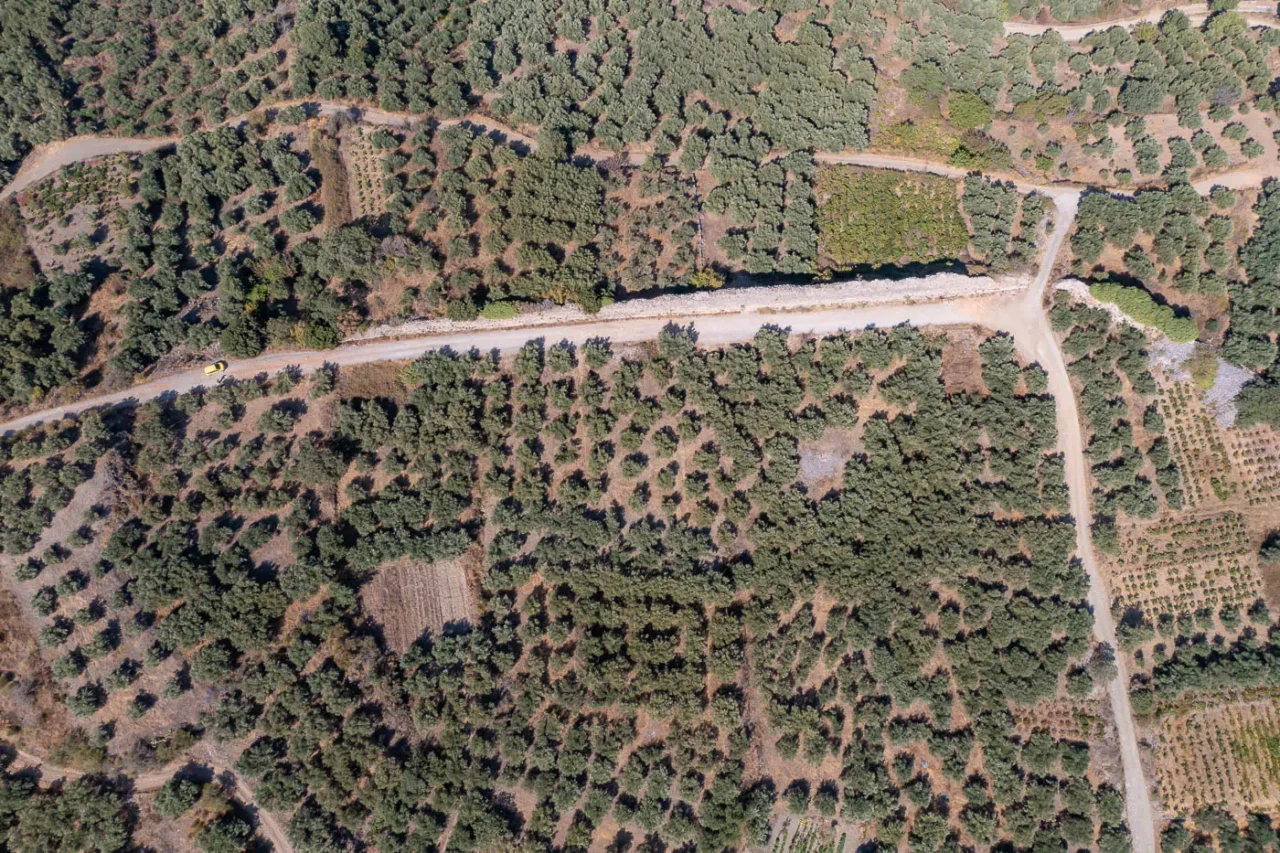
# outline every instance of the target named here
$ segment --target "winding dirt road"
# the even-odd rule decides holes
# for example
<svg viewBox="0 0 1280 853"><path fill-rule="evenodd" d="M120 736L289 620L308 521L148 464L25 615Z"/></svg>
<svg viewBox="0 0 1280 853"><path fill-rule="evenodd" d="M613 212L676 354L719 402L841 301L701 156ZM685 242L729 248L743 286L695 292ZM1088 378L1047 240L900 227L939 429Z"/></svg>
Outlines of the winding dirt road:
<svg viewBox="0 0 1280 853"><path fill-rule="evenodd" d="M0 191L2 201L55 174L65 166L116 154L139 154L174 146L179 137L123 138L90 135L73 137L37 147L24 160L13 180ZM866 151L847 152L816 152L816 162L927 173L961 180L974 171L919 158ZM312 100L282 101L265 108L273 111L296 105L312 105L319 116L348 115L354 121L375 126L407 129L422 119L413 115ZM1256 186L1267 178L1280 178L1280 163L1259 164L1245 163L1212 176L1199 179L1192 184L1202 194L1219 185L1234 189ZM539 146L536 139L483 114L473 113L437 121L439 126L471 126L499 136L533 151ZM987 177L1013 183L1020 192L1037 192L1050 198L1086 191L1088 186L1070 182L1036 183L1014 173L985 171ZM617 152L587 144L575 150L575 154L599 161L622 158L632 160L643 159L643 151ZM223 123L229 126L241 125L248 120L246 116L237 116ZM1105 188L1107 192L1126 195L1134 193L1135 189ZM1016 25L1052 29L1058 25ZM1280 26L1280 19L1273 18L1271 26Z"/></svg>
<svg viewBox="0 0 1280 853"><path fill-rule="evenodd" d="M0 191L0 202L53 175L65 166L117 154L143 154L177 145L181 138L176 136L144 137L116 137L93 135L81 135L37 146L23 161L13 180ZM336 103L299 99L271 104L263 109L277 111L290 106L313 105L318 116L346 115L356 122L374 126L407 129L422 120L420 116ZM463 116L438 120L438 126L471 125L502 136L532 150L537 148L537 140L481 114L468 114ZM595 159L621 156L602 148L586 147L578 152ZM240 126L248 121L248 115L238 115L224 121L221 126Z"/></svg>
<svg viewBox="0 0 1280 853"><path fill-rule="evenodd" d="M1156 8L1135 16L1081 24L1041 24L1018 22L1004 22L1005 35L1039 36L1051 31L1056 32L1067 42L1081 41L1092 33L1104 31L1116 27L1131 28L1142 23L1157 23L1170 11L1181 11L1188 17L1193 25L1200 26L1211 14L1205 3L1171 7ZM1280 27L1276 4L1247 0L1240 3L1235 11L1242 15L1251 27Z"/></svg>

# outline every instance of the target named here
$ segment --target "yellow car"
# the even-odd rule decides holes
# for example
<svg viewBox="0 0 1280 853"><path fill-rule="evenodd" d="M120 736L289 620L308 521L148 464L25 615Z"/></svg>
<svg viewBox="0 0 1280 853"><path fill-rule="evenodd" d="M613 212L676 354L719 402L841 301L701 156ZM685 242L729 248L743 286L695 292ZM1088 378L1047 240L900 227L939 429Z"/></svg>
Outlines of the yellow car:
<svg viewBox="0 0 1280 853"><path fill-rule="evenodd" d="M204 370L206 375L212 375L223 371L227 369L227 361L217 361L206 366Z"/></svg>

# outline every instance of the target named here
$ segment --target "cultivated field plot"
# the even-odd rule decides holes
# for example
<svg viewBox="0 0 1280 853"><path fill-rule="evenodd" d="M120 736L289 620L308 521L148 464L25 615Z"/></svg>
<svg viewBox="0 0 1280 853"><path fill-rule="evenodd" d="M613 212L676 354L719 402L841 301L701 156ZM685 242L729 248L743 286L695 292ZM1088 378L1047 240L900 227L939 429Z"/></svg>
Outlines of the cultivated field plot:
<svg viewBox="0 0 1280 853"><path fill-rule="evenodd" d="M1162 392L1159 402L1159 410L1165 421L1171 446L1179 462L1187 507L1194 507L1230 499L1239 487L1232 463L1232 456L1224 432L1200 400L1199 393L1193 384L1167 380L1161 382Z"/></svg>
<svg viewBox="0 0 1280 853"><path fill-rule="evenodd" d="M1103 716L1101 699L1085 699L1055 698L1042 701L1031 707L1019 707L1015 709L1014 716L1017 733L1025 737L1036 731L1046 731L1058 740L1084 741L1100 741L1106 736L1107 721Z"/></svg>
<svg viewBox="0 0 1280 853"><path fill-rule="evenodd" d="M375 216L382 212L385 199L379 153L359 130L344 138L342 145L342 155L345 160L350 178L350 200L356 217Z"/></svg>
<svg viewBox="0 0 1280 853"><path fill-rule="evenodd" d="M1232 809L1254 810L1271 808L1280 803L1280 719L1274 697L1259 700L1222 705L1193 711L1185 715L1172 714L1162 715L1158 729L1157 770L1161 799L1166 810L1189 813L1207 805L1222 804Z"/></svg>
<svg viewBox="0 0 1280 853"><path fill-rule="evenodd" d="M438 635L447 624L468 621L474 616L467 578L466 557L458 560L439 562L427 565L410 561L400 561L384 566L362 592L364 603L383 625L388 645L402 654L428 629Z"/></svg>
<svg viewBox="0 0 1280 853"><path fill-rule="evenodd" d="M824 167L818 174L817 195L818 201L819 244L823 263L831 268L842 269L860 265L881 265L908 262L929 262L959 258L967 247L969 238L959 204L960 181L931 175L907 176L895 172Z"/></svg>
<svg viewBox="0 0 1280 853"><path fill-rule="evenodd" d="M1186 613L1206 605L1216 607L1232 603L1247 606L1261 596L1262 586L1246 521L1240 513L1230 511L1197 517L1182 515L1150 521L1129 522L1120 526L1121 556L1105 560L1113 595L1123 606L1136 606L1149 613Z"/></svg>
<svg viewBox="0 0 1280 853"><path fill-rule="evenodd" d="M769 853L847 853L857 848L857 837L838 827L826 826L806 820L797 820L789 817L778 829L767 848L758 848L762 851L767 849Z"/></svg>
<svg viewBox="0 0 1280 853"><path fill-rule="evenodd" d="M1268 507L1280 502L1280 435L1271 426L1260 424L1248 428L1227 430L1227 444L1231 457L1238 465L1243 485L1243 495L1250 507Z"/></svg>

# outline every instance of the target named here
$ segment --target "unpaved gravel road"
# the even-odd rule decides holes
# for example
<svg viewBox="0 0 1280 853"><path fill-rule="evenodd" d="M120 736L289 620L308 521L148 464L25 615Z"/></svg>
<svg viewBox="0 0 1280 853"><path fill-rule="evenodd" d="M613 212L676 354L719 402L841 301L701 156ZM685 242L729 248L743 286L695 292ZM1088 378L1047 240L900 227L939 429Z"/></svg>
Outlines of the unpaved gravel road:
<svg viewBox="0 0 1280 853"><path fill-rule="evenodd" d="M1165 8L1155 8L1136 16L1081 24L1041 24L1018 22L1004 22L1005 35L1019 35L1038 36L1054 30L1067 42L1081 41L1091 33L1104 31L1114 27L1131 28L1141 23L1157 22L1167 13L1175 10L1183 12L1190 20L1193 25L1200 26L1209 16L1209 11L1205 3ZM1275 3L1255 2L1241 2L1236 11L1244 16L1249 25L1255 27L1280 27L1280 19L1276 18L1277 7Z"/></svg>
<svg viewBox="0 0 1280 853"><path fill-rule="evenodd" d="M963 179L975 171L917 158L868 152L820 153L815 154L815 161L822 163L925 173L956 179ZM1079 193L1086 188L1082 185L1069 183L1055 184L1042 184L1030 183L1016 175L991 172L983 172L987 177L1012 182L1021 193L1037 192L1051 198Z"/></svg>
<svg viewBox="0 0 1280 853"><path fill-rule="evenodd" d="M1058 255L1074 220L1080 194L1063 194L1053 199L1058 216L1034 285L1019 302L1000 305L986 325L1010 332L1024 357L1038 362L1047 373L1049 393L1055 398L1059 448L1064 456L1071 514L1076 519L1077 553L1090 581L1089 602L1094 612L1094 636L1114 649L1117 645L1109 591L1099 569L1092 541L1091 483L1084 453L1083 434L1076 401L1064 358L1044 309L1044 296ZM1154 812L1144 771L1128 691L1130 679L1122 654L1116 656L1118 675L1107 684L1120 749L1124 776L1126 813L1134 853L1155 853L1157 848Z"/></svg>
<svg viewBox="0 0 1280 853"><path fill-rule="evenodd" d="M1011 334L1021 355L1040 364L1047 374L1049 391L1055 399L1059 447L1064 456L1071 512L1076 521L1077 553L1090 581L1089 601L1095 615L1094 637L1116 649L1115 627L1111 612L1111 597L1098 566L1092 542L1091 486L1084 451L1084 439L1074 393L1064 359L1044 309L1045 295L1061 250L1075 218L1081 193L1057 187L1051 196L1056 210L1054 228L1044 247L1042 261L1033 284L1016 299L991 297L965 309L977 312L979 324ZM1128 692L1129 676L1123 656L1117 654L1118 675L1106 686L1113 711L1124 773L1126 814L1134 853L1156 853L1155 817L1144 772ZM895 166L881 167L914 170L910 161ZM930 322L926 317L909 320L919 325Z"/></svg>
<svg viewBox="0 0 1280 853"><path fill-rule="evenodd" d="M139 139L92 136L79 136L39 146L24 159L20 168L12 181L0 191L1 201L58 172L63 166L116 154L141 154L174 145L179 140L174 137L163 137Z"/></svg>
<svg viewBox="0 0 1280 853"><path fill-rule="evenodd" d="M24 160L13 180L0 191L2 201L53 175L64 166L116 154L144 153L172 146L180 140L176 137L124 138L96 136L78 136L36 147ZM814 155L816 162L928 173L958 179L966 177L973 171L918 158L869 152L819 152ZM270 105L267 109L276 110L294 105L313 104L320 115L348 115L355 121L371 125L407 129L421 118L412 115L304 99ZM1270 178L1280 178L1280 164L1266 165L1244 164L1239 167L1192 183L1203 194L1216 185L1237 189L1256 186ZM537 140L480 113L439 120L440 126L469 125L500 135L531 150L537 150ZM1013 183L1020 192L1037 192L1051 198L1087 190L1084 185L1067 182L1048 184L1033 183L1013 173L985 172L988 177ZM581 146L575 153L596 160L628 158L633 162L643 153L635 151L620 153L593 146ZM242 125L248 118L240 116L226 120L225 125ZM1120 194L1132 194L1133 190L1110 189L1104 191ZM1273 19L1272 26L1280 26L1280 19Z"/></svg>
<svg viewBox="0 0 1280 853"><path fill-rule="evenodd" d="M593 337L606 337L617 343L634 343L655 339L666 325L676 319L666 315L608 321L585 321L504 329L468 331L344 346L324 352L308 351L275 353L232 363L222 376L243 379L293 366L306 374L329 362L341 367L384 361L413 360L429 350L442 349L514 352L529 340L543 336L549 341L567 340L580 344ZM789 326L797 333L823 334L875 325L884 326L910 322L924 325L981 323L995 296L917 304L895 304L802 311L777 310L765 313L736 313L698 317L696 324L700 341L708 346L750 340L763 325ZM155 379L120 392L48 409L0 424L0 432L10 432L98 407L136 403L212 385L213 381L200 368Z"/></svg>
<svg viewBox="0 0 1280 853"><path fill-rule="evenodd" d="M819 153L815 154L816 162L823 163L932 174L955 179L962 179L975 172L924 159L868 152ZM1193 181L1192 186L1202 195L1207 194L1215 187L1220 186L1230 189L1244 189L1256 187L1271 179L1280 179L1280 162L1261 165L1245 163L1217 174ZM994 180L1011 182L1022 193L1036 192L1052 199L1080 194L1093 188L1084 185L1070 182L1047 184L1034 183L1012 173L982 172L984 176ZM1141 188L1124 188L1104 187L1097 190L1119 196L1131 196Z"/></svg>
<svg viewBox="0 0 1280 853"><path fill-rule="evenodd" d="M182 137L171 136L138 138L82 135L38 146L24 159L13 180L0 191L0 202L57 173L64 166L117 154L142 154L176 145ZM408 129L422 117L406 113L396 113L370 108L304 99L273 103L265 108L274 111L291 106L308 104L315 105L317 114L323 116L348 115L353 121L374 126ZM469 114L464 116L439 120L439 126L471 125L499 134L532 150L537 148L537 141L482 114ZM607 150L594 147L580 152L597 159L620 156ZM222 122L227 126L239 126L247 121L247 115L239 115Z"/></svg>

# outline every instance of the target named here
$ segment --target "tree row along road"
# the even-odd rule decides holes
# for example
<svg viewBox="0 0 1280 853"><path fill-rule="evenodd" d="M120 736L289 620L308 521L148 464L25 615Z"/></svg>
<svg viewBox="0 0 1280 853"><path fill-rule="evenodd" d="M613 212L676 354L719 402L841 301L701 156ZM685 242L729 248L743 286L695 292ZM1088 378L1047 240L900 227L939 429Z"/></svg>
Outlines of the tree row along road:
<svg viewBox="0 0 1280 853"><path fill-rule="evenodd" d="M1169 11L1179 11L1185 14L1193 24L1198 26L1211 15L1206 3L1154 8L1135 16L1080 24L1042 24L1018 22L1004 22L1005 35L1039 36L1051 31L1056 32L1067 42L1081 41L1092 33L1099 32L1115 27L1131 28L1142 23L1156 23ZM1280 18L1276 17L1277 7L1276 3L1259 2L1255 0L1247 0L1237 6L1236 11L1242 15L1251 27L1280 27Z"/></svg>

